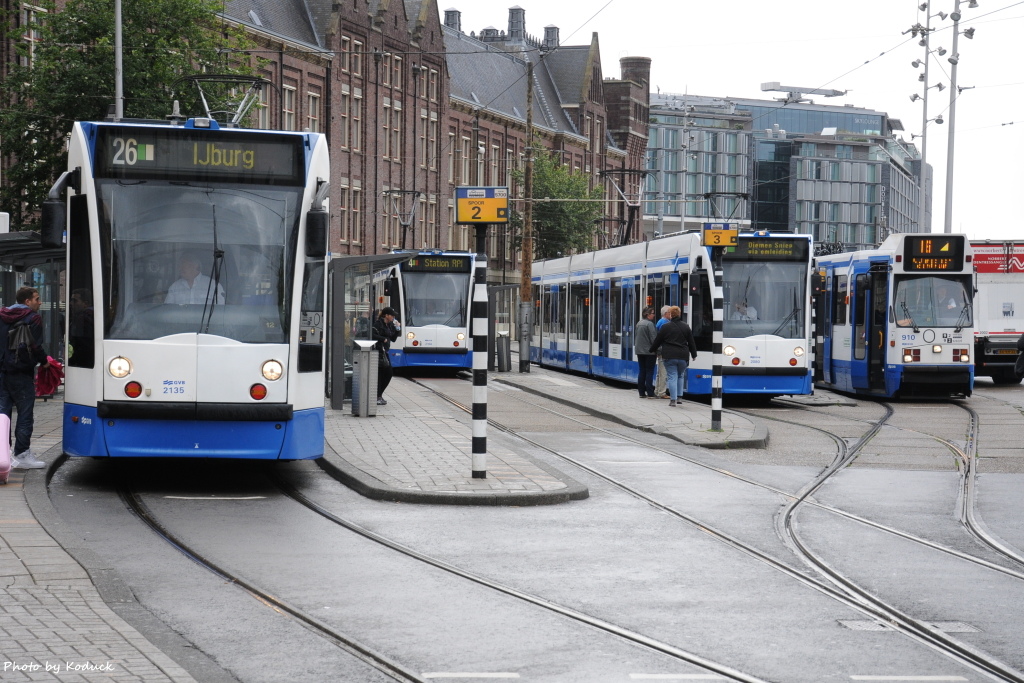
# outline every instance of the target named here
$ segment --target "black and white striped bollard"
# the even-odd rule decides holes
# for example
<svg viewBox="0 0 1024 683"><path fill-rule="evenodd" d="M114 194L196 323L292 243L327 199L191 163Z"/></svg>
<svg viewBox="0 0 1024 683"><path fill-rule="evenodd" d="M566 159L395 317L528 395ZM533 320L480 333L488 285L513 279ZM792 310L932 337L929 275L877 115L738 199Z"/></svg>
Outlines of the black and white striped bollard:
<svg viewBox="0 0 1024 683"><path fill-rule="evenodd" d="M486 478L487 426L487 396L488 324L487 271L486 236L488 224L478 224L476 228L476 262L471 310L472 326L472 373L473 377L472 434L472 478Z"/></svg>

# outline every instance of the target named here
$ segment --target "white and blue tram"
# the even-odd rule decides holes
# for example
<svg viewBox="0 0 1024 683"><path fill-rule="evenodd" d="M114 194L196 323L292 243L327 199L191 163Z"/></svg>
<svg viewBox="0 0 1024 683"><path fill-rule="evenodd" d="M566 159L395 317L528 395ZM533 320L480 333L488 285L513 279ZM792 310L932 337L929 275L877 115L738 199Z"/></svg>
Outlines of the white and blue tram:
<svg viewBox="0 0 1024 683"><path fill-rule="evenodd" d="M694 333L699 357L688 368L688 393L708 395L712 389L713 302L710 278L713 273L712 255L697 233L683 233L641 243L533 263L532 278L535 313L532 323L531 361L542 365L625 382L635 382L639 368L634 353L634 330L644 306L678 305ZM810 331L811 327L809 300L811 237L803 235L760 232L740 233L737 246L723 249L723 392L733 394L795 395L811 393ZM739 314L744 305L749 314Z"/></svg>
<svg viewBox="0 0 1024 683"><path fill-rule="evenodd" d="M817 321L822 331L816 340L816 382L822 386L854 394L890 397L907 396L942 397L970 396L973 384L973 270L971 246L964 235L922 234L893 234L876 249L816 257L815 264Z"/></svg>
<svg viewBox="0 0 1024 683"><path fill-rule="evenodd" d="M431 250L412 252L409 259L386 270L375 277L379 307L390 306L397 311L402 327L400 338L391 345L390 356L394 368L426 367L460 369L472 369L472 354L470 350L470 311L476 254L467 252Z"/></svg>
<svg viewBox="0 0 1024 683"><path fill-rule="evenodd" d="M55 185L44 207L44 234L52 235L66 226L68 307L63 449L70 456L113 457L194 457L292 460L322 457L324 449L324 354L325 260L328 223L326 205L330 166L326 138L321 134L222 129L212 119L190 119L185 123L139 122L76 122L69 141L69 169Z"/></svg>

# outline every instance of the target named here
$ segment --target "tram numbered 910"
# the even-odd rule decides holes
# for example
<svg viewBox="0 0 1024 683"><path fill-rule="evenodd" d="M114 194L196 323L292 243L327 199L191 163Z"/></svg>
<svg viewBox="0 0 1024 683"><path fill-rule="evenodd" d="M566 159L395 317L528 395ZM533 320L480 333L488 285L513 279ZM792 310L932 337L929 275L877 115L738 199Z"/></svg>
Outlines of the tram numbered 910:
<svg viewBox="0 0 1024 683"><path fill-rule="evenodd" d="M817 257L814 261L818 295L815 302L820 333L817 338L815 380L819 385L855 394L894 397L902 396L945 397L970 396L973 385L973 251L964 235L926 234L891 234L877 249Z"/></svg>
<svg viewBox="0 0 1024 683"><path fill-rule="evenodd" d="M68 307L63 449L70 456L113 457L190 457L294 460L321 457L324 451L324 355L325 261L328 226L327 196L330 166L326 138L321 134L222 129L212 119L189 119L186 123L78 122L69 139L69 169L55 185L44 208L44 233L51 236L66 227Z"/></svg>

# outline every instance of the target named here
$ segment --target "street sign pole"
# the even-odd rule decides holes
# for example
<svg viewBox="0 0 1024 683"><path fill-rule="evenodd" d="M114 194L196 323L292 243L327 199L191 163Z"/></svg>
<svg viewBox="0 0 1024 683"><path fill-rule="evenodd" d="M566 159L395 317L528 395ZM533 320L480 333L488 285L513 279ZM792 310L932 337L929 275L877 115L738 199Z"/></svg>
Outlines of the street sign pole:
<svg viewBox="0 0 1024 683"><path fill-rule="evenodd" d="M471 312L471 321L473 392L472 421L472 478L486 478L487 416L488 314L487 278L488 256L486 252L486 238L488 227L492 224L506 224L508 220L508 187L471 187L455 188L455 224L474 225L476 230L476 264Z"/></svg>
<svg viewBox="0 0 1024 683"><path fill-rule="evenodd" d="M723 280L724 276L723 259L723 250L738 243L738 229L734 229L728 224L717 224L707 223L703 225L702 244L710 249L712 258L712 265L710 286L713 300L712 391L711 395L712 421L711 431L722 432L722 389L723 385L722 366L724 311Z"/></svg>

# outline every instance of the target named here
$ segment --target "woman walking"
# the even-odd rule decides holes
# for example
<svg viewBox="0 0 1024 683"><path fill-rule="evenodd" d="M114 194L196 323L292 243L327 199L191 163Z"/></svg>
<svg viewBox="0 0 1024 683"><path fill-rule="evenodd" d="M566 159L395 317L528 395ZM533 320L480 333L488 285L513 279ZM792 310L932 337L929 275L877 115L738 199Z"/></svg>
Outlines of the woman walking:
<svg viewBox="0 0 1024 683"><path fill-rule="evenodd" d="M675 406L685 393L687 368L691 357L695 360L697 356L695 339L689 326L681 320L681 309L677 306L671 306L669 312L670 320L659 329L654 341L649 349L655 353L660 347L667 374L667 382L670 398L669 406Z"/></svg>

